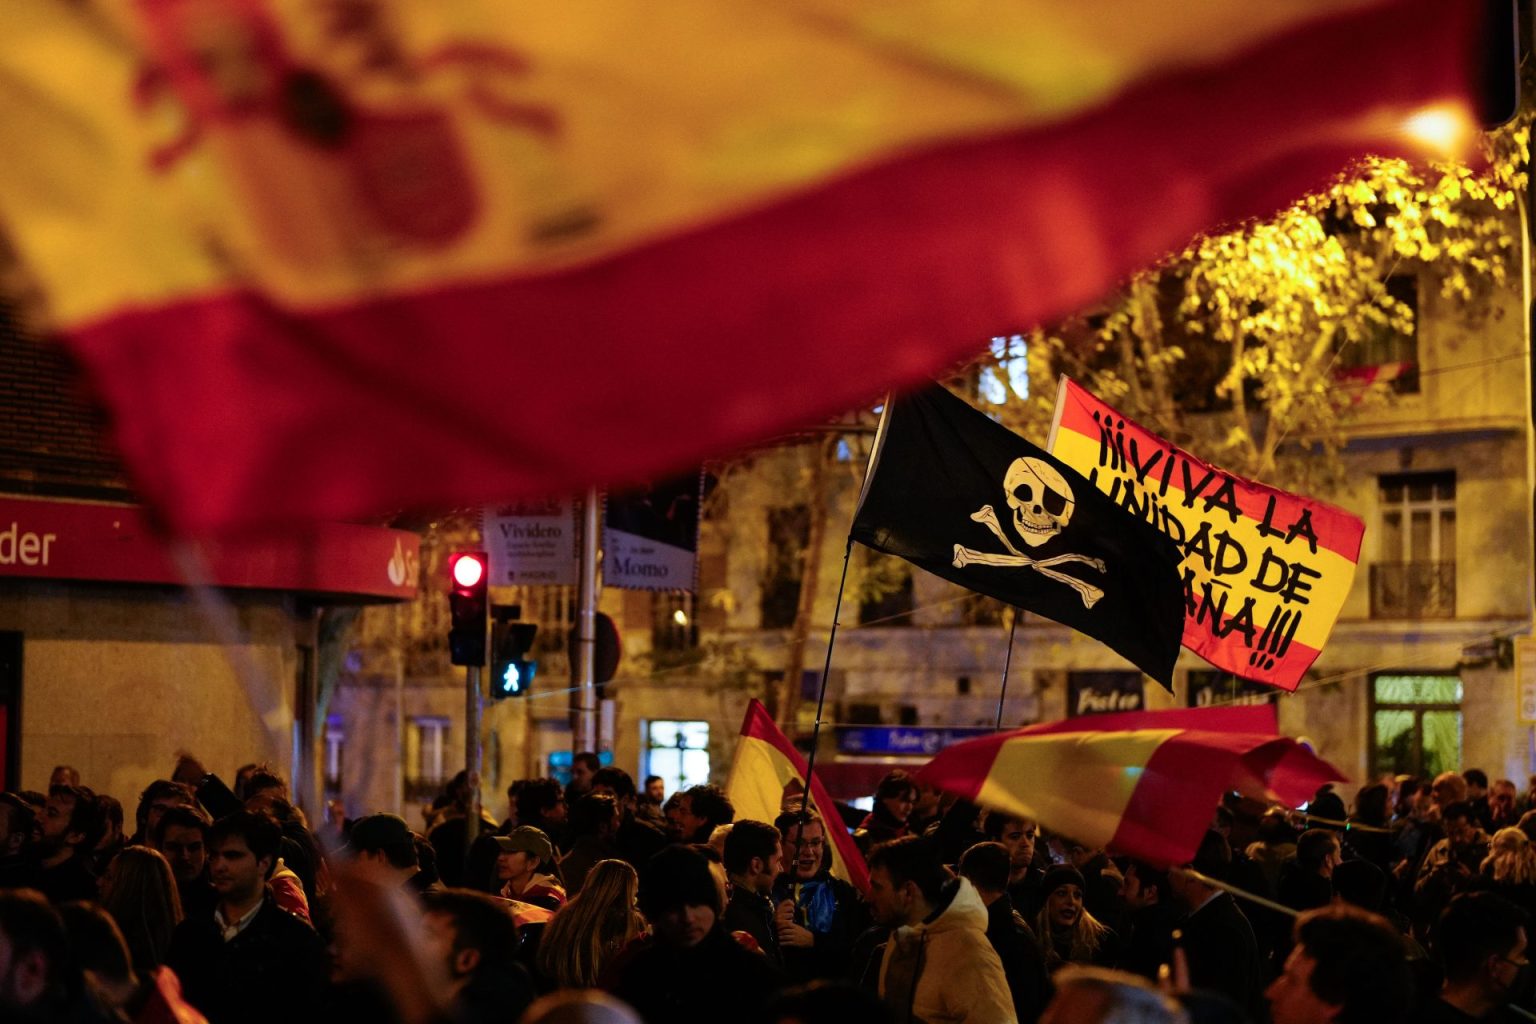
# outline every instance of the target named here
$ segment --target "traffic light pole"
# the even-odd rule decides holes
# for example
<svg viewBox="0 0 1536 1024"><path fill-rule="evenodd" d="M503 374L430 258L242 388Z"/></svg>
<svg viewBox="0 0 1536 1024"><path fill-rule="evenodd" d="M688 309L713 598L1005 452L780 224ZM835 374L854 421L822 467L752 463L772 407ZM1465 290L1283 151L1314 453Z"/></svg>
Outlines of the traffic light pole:
<svg viewBox="0 0 1536 1024"><path fill-rule="evenodd" d="M467 811L465 850L466 857L478 837L481 823L481 798L480 781L482 765L481 726L482 711L481 667L472 665L465 667L466 687L466 771L470 789L470 805Z"/></svg>
<svg viewBox="0 0 1536 1024"><path fill-rule="evenodd" d="M599 506L597 489L591 487L585 496L580 569L580 599L578 631L577 700L577 730L574 739L576 752L597 750L596 645L597 561L599 531Z"/></svg>

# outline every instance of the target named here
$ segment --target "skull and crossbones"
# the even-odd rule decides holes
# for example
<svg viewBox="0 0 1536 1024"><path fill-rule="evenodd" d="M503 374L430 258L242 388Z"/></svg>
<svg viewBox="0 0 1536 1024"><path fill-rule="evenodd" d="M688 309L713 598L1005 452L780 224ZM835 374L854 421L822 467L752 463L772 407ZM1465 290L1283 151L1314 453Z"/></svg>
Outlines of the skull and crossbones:
<svg viewBox="0 0 1536 1024"><path fill-rule="evenodd" d="M1038 547L1058 536L1070 521L1075 507L1075 499L1066 480L1057 469L1041 459L1026 457L1014 460L1005 474L1004 487L1007 505L1012 511L1014 528L1028 547ZM1107 568L1101 559L1070 553L1042 559L1031 558L1015 547L1005 532L993 506L988 503L969 518L988 527L1007 549L1007 554L976 551L958 544L954 546L953 564L957 569L973 564L1003 567L1027 567L1049 578L1070 586L1080 594L1085 607L1090 608L1105 595L1102 589L1049 567L1070 562L1081 562L1102 573Z"/></svg>

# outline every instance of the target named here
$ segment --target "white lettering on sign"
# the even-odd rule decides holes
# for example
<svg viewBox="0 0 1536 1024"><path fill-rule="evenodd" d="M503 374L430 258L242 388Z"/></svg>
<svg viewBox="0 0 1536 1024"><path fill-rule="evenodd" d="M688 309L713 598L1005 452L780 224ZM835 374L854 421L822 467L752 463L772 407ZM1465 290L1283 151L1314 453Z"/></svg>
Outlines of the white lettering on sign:
<svg viewBox="0 0 1536 1024"><path fill-rule="evenodd" d="M46 566L50 562L52 542L57 539L57 535L50 533L21 532L19 522L13 521L8 528L0 532L0 565Z"/></svg>
<svg viewBox="0 0 1536 1024"><path fill-rule="evenodd" d="M1137 710L1141 703L1141 695L1136 693L1110 692L1097 692L1086 689L1079 692L1075 714L1115 712Z"/></svg>

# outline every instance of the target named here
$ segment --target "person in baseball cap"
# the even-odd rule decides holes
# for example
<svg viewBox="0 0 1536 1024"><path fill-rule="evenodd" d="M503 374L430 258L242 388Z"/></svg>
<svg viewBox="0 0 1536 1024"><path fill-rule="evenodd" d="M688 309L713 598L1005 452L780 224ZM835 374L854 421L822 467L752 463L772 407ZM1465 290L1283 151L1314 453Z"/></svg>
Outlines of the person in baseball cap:
<svg viewBox="0 0 1536 1024"><path fill-rule="evenodd" d="M561 880L553 846L547 834L537 828L525 825L514 828L508 834L493 837L497 847L496 878L503 883L499 894L503 897L555 911L566 902L566 893Z"/></svg>

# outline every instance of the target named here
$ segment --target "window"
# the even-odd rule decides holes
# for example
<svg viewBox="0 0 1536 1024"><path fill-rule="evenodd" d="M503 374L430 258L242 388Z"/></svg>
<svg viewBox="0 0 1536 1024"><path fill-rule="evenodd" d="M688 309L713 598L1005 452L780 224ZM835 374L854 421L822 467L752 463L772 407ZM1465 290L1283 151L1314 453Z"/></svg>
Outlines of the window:
<svg viewBox="0 0 1536 1024"><path fill-rule="evenodd" d="M423 786L437 786L447 780L447 746L449 719L441 717L418 717L412 719L407 763L412 767L410 781Z"/></svg>
<svg viewBox="0 0 1536 1024"><path fill-rule="evenodd" d="M1370 757L1373 777L1382 773L1409 774L1431 777L1443 771L1459 769L1462 759L1462 714L1460 707L1463 689L1461 680L1456 675L1409 675L1379 674L1372 678L1370 736Z"/></svg>
<svg viewBox="0 0 1536 1024"><path fill-rule="evenodd" d="M804 564L810 531L810 509L804 505L769 510L768 518L768 559L761 594L761 624L763 629L781 629L793 626L798 608Z"/></svg>
<svg viewBox="0 0 1536 1024"><path fill-rule="evenodd" d="M1000 406L1007 404L1011 394L1021 400L1029 398L1029 369L1026 337L1015 335L993 337L990 342L990 351L994 362L982 368L978 382L979 398L988 404Z"/></svg>
<svg viewBox="0 0 1536 1024"><path fill-rule="evenodd" d="M659 776L665 781L667 793L678 792L693 786L708 783L710 774L709 739L709 724L704 721L670 721L654 720L645 723L645 774Z"/></svg>
<svg viewBox="0 0 1536 1024"><path fill-rule="evenodd" d="M324 787L328 793L339 793L342 788L342 774L344 739L343 723L341 717L328 716L324 733Z"/></svg>
<svg viewBox="0 0 1536 1024"><path fill-rule="evenodd" d="M913 577L910 564L898 558L865 549L864 566L860 588L859 624L886 627L911 626L913 605Z"/></svg>
<svg viewBox="0 0 1536 1024"><path fill-rule="evenodd" d="M1386 293L1397 307L1391 312L1399 316L1405 309L1412 318L1412 327L1405 332L1388 323L1379 324L1356 342L1342 345L1335 367L1335 376L1344 381L1362 384L1383 383L1399 394L1413 394L1419 392L1418 342L1417 335L1418 309L1417 278L1410 275L1393 275L1385 283Z"/></svg>
<svg viewBox="0 0 1536 1024"><path fill-rule="evenodd" d="M682 651L696 647L698 642L698 629L694 614L694 594L679 592L657 592L652 595L652 648L657 651Z"/></svg>
<svg viewBox="0 0 1536 1024"><path fill-rule="evenodd" d="M1449 618L1455 616L1455 507L1456 485L1454 472L1386 475L1380 478L1379 499L1381 523L1377 561L1371 568L1373 618Z"/></svg>

